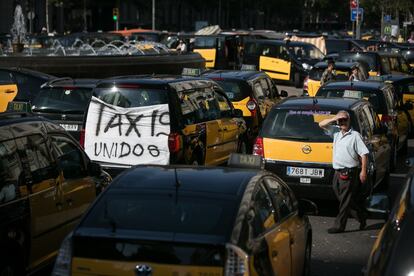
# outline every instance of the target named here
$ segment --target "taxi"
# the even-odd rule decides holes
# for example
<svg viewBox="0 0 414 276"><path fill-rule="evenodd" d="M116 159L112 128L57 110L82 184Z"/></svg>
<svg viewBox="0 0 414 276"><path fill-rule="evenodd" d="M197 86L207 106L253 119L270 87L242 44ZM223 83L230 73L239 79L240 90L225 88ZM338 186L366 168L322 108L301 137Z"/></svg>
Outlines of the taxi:
<svg viewBox="0 0 414 276"><path fill-rule="evenodd" d="M382 186L387 187L389 178L390 146L384 130L381 126L371 105L366 100L325 98L297 97L299 98L288 98L273 108L264 122L258 138L253 148L253 154L261 156L265 161L265 168L281 177L301 197L328 199L335 198L332 188L332 181L334 174L332 166L332 137L319 127L319 122L336 115L338 111L345 110L349 112L351 119L351 127L362 135L370 151L368 168L369 168L368 176L370 187Z"/></svg>
<svg viewBox="0 0 414 276"><path fill-rule="evenodd" d="M371 251L364 273L365 276L382 276L405 275L411 275L414 271L414 256L412 251L414 224L413 206L414 192L414 176L413 161L411 157L408 163L411 168L402 184L400 193L396 199L393 207L386 222L379 233ZM380 201L376 205L382 205Z"/></svg>
<svg viewBox="0 0 414 276"><path fill-rule="evenodd" d="M361 81L353 82L347 81L349 82L339 82L329 83L320 88L315 96L326 97L344 97L361 99L365 99L369 101L378 115L382 123L388 127L388 137L391 144L392 153L391 158L391 168L392 172L396 168L398 152L406 153L408 148L408 141L411 130L410 119L405 107L398 104L398 100L394 92L392 85L388 83L374 81L370 82L365 82Z"/></svg>
<svg viewBox="0 0 414 276"><path fill-rule="evenodd" d="M264 40L258 39L256 40L247 40L245 44L243 60L243 64L255 65L262 71L266 73L274 80L280 82L294 84L298 89L303 83L303 81L314 64L320 61L324 58L324 54L319 49L313 45L308 43L285 40Z"/></svg>
<svg viewBox="0 0 414 276"><path fill-rule="evenodd" d="M216 167L166 166L141 165L132 168L119 175L90 209L76 229L63 241L52 275L115 275L120 276L151 275L155 276L178 275L209 275L213 276L230 275L292 275L296 276L310 275L310 260L312 244L312 229L306 214L316 214L316 206L308 201L297 201L289 187L276 175L264 170ZM242 155L243 158L250 159L255 156Z"/></svg>
<svg viewBox="0 0 414 276"><path fill-rule="evenodd" d="M237 152L246 147L246 124L241 110L235 109L220 86L212 80L202 78L179 76L125 76L107 79L98 83L94 89L92 98L86 113L84 126L81 132L81 142L90 158L99 163L113 173L138 164L172 164L217 165L226 163L231 153Z"/></svg>
<svg viewBox="0 0 414 276"><path fill-rule="evenodd" d="M278 103L281 99L281 97L287 97L287 92L283 91L279 94L278 90L272 79L268 75L263 72L245 70L241 71L225 70L211 70L201 75L202 76L213 80L219 84L223 89L235 108L242 110L244 119L247 125L247 136L248 146L247 151L251 152L252 146L264 119L274 104Z"/></svg>
<svg viewBox="0 0 414 276"><path fill-rule="evenodd" d="M365 52L361 51L354 52L344 51L339 54L337 61L348 62L362 62L368 64L369 68L368 72L369 76L379 76L389 74L409 74L411 71L410 66L407 62L403 56L397 53L381 52L373 52L369 51Z"/></svg>
<svg viewBox="0 0 414 276"><path fill-rule="evenodd" d="M316 63L310 71L308 76L305 78L303 86L303 94L307 96L314 97L316 93L321 86L321 82L320 81L325 70L327 69L328 65L326 61ZM334 68L335 66L334 72L335 70L336 81L347 81L352 73L352 67L359 63L347 62L336 62Z"/></svg>
<svg viewBox="0 0 414 276"><path fill-rule="evenodd" d="M107 186L111 180L110 176L103 172L98 164L91 162L79 145L64 129L48 120L28 113L16 113L8 112L0 114L0 257L0 275L26 275L46 265L54 260L60 245L64 238L76 225L85 211L94 200L99 192Z"/></svg>

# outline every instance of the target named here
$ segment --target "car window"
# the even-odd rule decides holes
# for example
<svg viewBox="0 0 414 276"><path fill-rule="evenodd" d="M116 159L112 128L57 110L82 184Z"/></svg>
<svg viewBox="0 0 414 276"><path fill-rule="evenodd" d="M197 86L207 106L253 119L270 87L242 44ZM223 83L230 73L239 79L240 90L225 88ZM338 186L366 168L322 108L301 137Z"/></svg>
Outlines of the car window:
<svg viewBox="0 0 414 276"><path fill-rule="evenodd" d="M395 101L391 88L385 88L383 91L386 102L388 109L389 110L390 110L394 109L396 104Z"/></svg>
<svg viewBox="0 0 414 276"><path fill-rule="evenodd" d="M368 129L366 131L367 133L368 131L371 136L374 132L375 128L375 122L372 114L370 109L368 105L365 105L363 108L364 117L366 117L366 123L368 127Z"/></svg>
<svg viewBox="0 0 414 276"><path fill-rule="evenodd" d="M100 88L94 90L94 94L96 97L109 104L125 108L148 106L168 103L168 96L166 91L161 89L145 88L141 88L137 86L136 88L131 87L121 86Z"/></svg>
<svg viewBox="0 0 414 276"><path fill-rule="evenodd" d="M45 141L41 135L31 135L15 139L22 162L26 179L30 179L33 184L38 184L46 180L54 178L56 175L56 167L50 156L50 151L47 146ZM41 188L40 184L38 187Z"/></svg>
<svg viewBox="0 0 414 276"><path fill-rule="evenodd" d="M279 92L276 85L274 83L270 78L266 78L267 81L270 88L271 94L271 98L275 98L279 97Z"/></svg>
<svg viewBox="0 0 414 276"><path fill-rule="evenodd" d="M242 82L238 81L224 80L218 80L214 79L221 87L225 92L228 98L233 101L240 101L250 96L251 87Z"/></svg>
<svg viewBox="0 0 414 276"><path fill-rule="evenodd" d="M409 66L404 58L400 57L398 59L400 64L401 72L408 74L409 72Z"/></svg>
<svg viewBox="0 0 414 276"><path fill-rule="evenodd" d="M255 235L258 236L270 228L274 225L274 211L271 200L264 189L262 185L257 184L253 192L252 197L253 210L254 215L253 222L255 231Z"/></svg>
<svg viewBox="0 0 414 276"><path fill-rule="evenodd" d="M391 73L396 73L401 72L400 65L398 60L397 57L390 57L389 60L390 67Z"/></svg>
<svg viewBox="0 0 414 276"><path fill-rule="evenodd" d="M86 174L86 170L84 164L83 156L81 152L75 144L68 139L64 137L58 136L52 136L52 142L53 150L56 156L59 166L63 172L64 178L68 179L84 177Z"/></svg>
<svg viewBox="0 0 414 276"><path fill-rule="evenodd" d="M40 87L45 81L41 79L31 76L24 74L18 73L14 73L18 86L18 93L16 96L16 100L33 100L34 98L38 93L40 89Z"/></svg>
<svg viewBox="0 0 414 276"><path fill-rule="evenodd" d="M15 83L15 81L14 81L12 73L11 73L7 71L0 70L0 83Z"/></svg>
<svg viewBox="0 0 414 276"><path fill-rule="evenodd" d="M263 92L265 96L265 97L269 98L271 95L270 88L266 80L267 79L262 78L261 80L260 78L260 84L263 90Z"/></svg>
<svg viewBox="0 0 414 276"><path fill-rule="evenodd" d="M263 88L260 83L261 82L257 81L254 84L254 94L255 98L259 100L263 100L265 98L265 94L263 90Z"/></svg>
<svg viewBox="0 0 414 276"><path fill-rule="evenodd" d="M217 38L215 37L210 37L207 36L203 37L196 37L194 43L194 48L198 49L199 48L203 48L207 49L212 48L216 48L217 44Z"/></svg>
<svg viewBox="0 0 414 276"><path fill-rule="evenodd" d="M383 74L389 73L391 72L390 67L389 61L387 57L381 57L381 62Z"/></svg>
<svg viewBox="0 0 414 276"><path fill-rule="evenodd" d="M91 98L92 92L92 88L69 88L58 87L52 88L41 89L39 93L33 101L32 110L35 111L41 111L61 113L68 113L83 114L85 111Z"/></svg>
<svg viewBox="0 0 414 276"><path fill-rule="evenodd" d="M220 109L218 101L214 95L214 91L210 88L200 88L202 89L186 90L177 92L181 105L181 109L184 120L184 124L188 125L191 124L203 122L216 119L220 117Z"/></svg>
<svg viewBox="0 0 414 276"><path fill-rule="evenodd" d="M219 104L220 111L221 115L221 117L225 118L229 118L232 117L232 109L228 101L224 96L219 93L215 93L216 98Z"/></svg>
<svg viewBox="0 0 414 276"><path fill-rule="evenodd" d="M280 58L284 59L287 58L287 53L282 46L276 45L262 45L261 54L262 56L266 56L274 58Z"/></svg>
<svg viewBox="0 0 414 276"><path fill-rule="evenodd" d="M19 186L24 185L24 177L22 168L17 151L17 147L14 140L0 142L0 205L4 203L9 202L19 197Z"/></svg>
<svg viewBox="0 0 414 276"><path fill-rule="evenodd" d="M268 191L273 203L273 205L277 211L277 217L276 222L280 222L293 213L296 209L295 203L291 197L289 191L273 177L267 177L264 179L264 183Z"/></svg>
<svg viewBox="0 0 414 276"><path fill-rule="evenodd" d="M366 114L362 109L359 109L356 114L357 114L361 128L360 133L363 137L371 137L372 132L371 131L370 124Z"/></svg>

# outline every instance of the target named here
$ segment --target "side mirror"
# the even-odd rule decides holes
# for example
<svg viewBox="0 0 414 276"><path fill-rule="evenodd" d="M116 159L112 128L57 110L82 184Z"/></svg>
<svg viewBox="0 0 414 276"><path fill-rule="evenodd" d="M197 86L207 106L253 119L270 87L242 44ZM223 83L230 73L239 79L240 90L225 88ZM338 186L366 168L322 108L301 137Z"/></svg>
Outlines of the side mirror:
<svg viewBox="0 0 414 276"><path fill-rule="evenodd" d="M242 118L243 116L243 111L239 109L234 109L233 112L233 116L237 118Z"/></svg>
<svg viewBox="0 0 414 276"><path fill-rule="evenodd" d="M408 167L413 167L414 165L414 157L410 157L412 158L407 158L405 162Z"/></svg>
<svg viewBox="0 0 414 276"><path fill-rule="evenodd" d="M412 103L411 102L407 102L403 105L406 110L413 110L414 107Z"/></svg>
<svg viewBox="0 0 414 276"><path fill-rule="evenodd" d="M302 217L305 215L317 215L318 213L318 209L317 205L313 202L309 200L305 199L299 199L298 204L299 202L298 209L298 214L301 218Z"/></svg>
<svg viewBox="0 0 414 276"><path fill-rule="evenodd" d="M281 97L288 97L288 92L284 90L281 90Z"/></svg>
<svg viewBox="0 0 414 276"><path fill-rule="evenodd" d="M374 194L367 198L366 202L366 206L369 213L369 218L387 219L389 215L390 209L390 201L388 196L384 194Z"/></svg>
<svg viewBox="0 0 414 276"><path fill-rule="evenodd" d="M100 164L95 162L90 162L88 165L88 171L90 175L96 177L100 177L102 172L102 169Z"/></svg>

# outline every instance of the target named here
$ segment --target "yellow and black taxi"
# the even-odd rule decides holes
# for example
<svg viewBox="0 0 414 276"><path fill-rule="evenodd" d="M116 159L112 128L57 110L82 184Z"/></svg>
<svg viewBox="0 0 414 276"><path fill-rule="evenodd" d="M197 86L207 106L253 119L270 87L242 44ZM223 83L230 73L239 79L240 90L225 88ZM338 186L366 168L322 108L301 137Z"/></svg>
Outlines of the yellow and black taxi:
<svg viewBox="0 0 414 276"><path fill-rule="evenodd" d="M298 88L302 86L304 80L312 66L324 58L324 54L312 44L301 42L295 42L287 40L261 40L246 40L244 48L243 64L256 65L259 70L263 71L276 81L281 82L285 82L294 84Z"/></svg>
<svg viewBox="0 0 414 276"><path fill-rule="evenodd" d="M202 76L213 80L219 84L223 89L235 108L242 110L244 119L247 125L248 151L250 153L255 138L256 138L264 119L274 104L278 103L281 99L281 97L287 97L287 92L283 91L279 94L277 87L269 76L263 72L259 71L243 71L221 70L213 70L202 74Z"/></svg>
<svg viewBox="0 0 414 276"><path fill-rule="evenodd" d="M371 251L364 274L366 276L377 276L412 275L414 272L414 257L412 245L413 244L414 218L413 208L414 190L414 169L411 168L404 181L398 196L397 196L392 209L386 222L379 233ZM387 205L382 203L379 198L377 201L377 209L384 209L381 205ZM413 166L413 161L411 158L409 166Z"/></svg>
<svg viewBox="0 0 414 276"><path fill-rule="evenodd" d="M262 156L265 161L265 168L275 173L291 186L298 196L304 197L330 199L335 197L332 190L332 181L334 173L332 166L332 146L333 140L332 135L319 127L319 122L325 119L333 117L341 110L347 110L351 117L351 128L361 133L370 151L369 162L369 179L373 187L381 184L388 186L390 151L390 146L384 130L381 126L371 105L366 100L299 97L286 99L272 109L265 121L253 149L253 154Z"/></svg>
<svg viewBox="0 0 414 276"><path fill-rule="evenodd" d="M63 128L44 118L35 116L29 113L17 113L7 112L0 115L0 264L0 275L24 275L37 269L52 261L56 256L60 245L64 238L75 226L85 211L94 200L98 192L108 184L110 177L103 172L98 164L92 163L77 143Z"/></svg>
<svg viewBox="0 0 414 276"><path fill-rule="evenodd" d="M83 124L84 118L84 114L87 108L92 95L92 91L98 81L95 79L84 79L58 78L50 81L42 85L40 91L31 103L32 105L32 112L38 116L42 116L51 120L60 125L78 141L80 140L80 134Z"/></svg>
<svg viewBox="0 0 414 276"><path fill-rule="evenodd" d="M368 100L372 105L375 111L378 115L381 121L388 128L388 136L392 151L391 158L391 169L394 170L397 163L397 155L398 151L406 153L408 146L408 139L411 131L410 128L410 119L405 107L399 105L393 88L391 84L382 82L372 81L362 82L364 81L349 82L339 82L329 83L320 88L315 96L322 97L338 97L364 99Z"/></svg>
<svg viewBox="0 0 414 276"><path fill-rule="evenodd" d="M247 147L246 124L241 110L235 109L225 93L217 83L209 79L177 76L126 76L107 79L99 82L93 91L93 95L85 116L85 123L81 135L81 140L86 152L92 160L100 162L105 168L109 168L113 171L139 164L196 164L217 165L227 162L229 155Z"/></svg>
<svg viewBox="0 0 414 276"><path fill-rule="evenodd" d="M348 62L362 62L368 64L369 70L368 72L369 76L379 76L389 74L407 74L411 73L410 66L407 62L403 56L397 53L381 52L364 52L360 51L354 52L344 51L339 54L337 61Z"/></svg>
<svg viewBox="0 0 414 276"><path fill-rule="evenodd" d="M303 94L307 96L314 97L321 86L321 79L324 72L327 69L328 65L326 61L322 61L324 62L319 62L314 65L313 68L309 71L309 75L305 78L303 86ZM335 81L347 81L352 73L352 68L358 64L354 62L336 62L334 71L335 77Z"/></svg>
<svg viewBox="0 0 414 276"><path fill-rule="evenodd" d="M118 176L93 205L75 230L62 244L52 275L132 275L151 275L155 276L178 275L296 275L311 275L309 266L312 243L312 228L305 213L313 213L317 210L312 203L305 201L297 201L288 186L276 175L262 170L233 168L141 165L131 168ZM249 160L255 156L241 155Z"/></svg>
<svg viewBox="0 0 414 276"><path fill-rule="evenodd" d="M0 68L0 112L6 111L7 106L9 102L14 101L32 101L39 91L42 84L51 80L55 78L54 76L31 70L22 68Z"/></svg>

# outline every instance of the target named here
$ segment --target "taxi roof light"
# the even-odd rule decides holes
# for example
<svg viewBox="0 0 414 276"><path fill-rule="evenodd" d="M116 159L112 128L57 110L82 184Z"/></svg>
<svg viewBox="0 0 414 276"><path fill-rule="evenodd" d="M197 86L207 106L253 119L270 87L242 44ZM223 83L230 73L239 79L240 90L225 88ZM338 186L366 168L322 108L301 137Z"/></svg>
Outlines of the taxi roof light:
<svg viewBox="0 0 414 276"><path fill-rule="evenodd" d="M232 153L229 158L228 161L227 166L230 167L237 168L258 169L263 169L264 165L263 166L263 161L261 157L257 155L241 154L236 153Z"/></svg>

